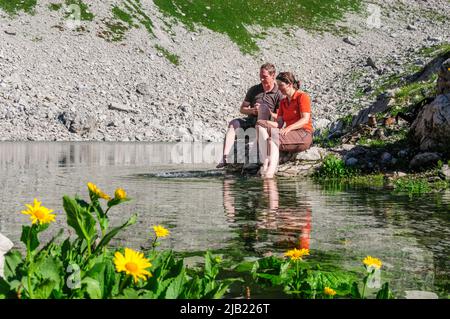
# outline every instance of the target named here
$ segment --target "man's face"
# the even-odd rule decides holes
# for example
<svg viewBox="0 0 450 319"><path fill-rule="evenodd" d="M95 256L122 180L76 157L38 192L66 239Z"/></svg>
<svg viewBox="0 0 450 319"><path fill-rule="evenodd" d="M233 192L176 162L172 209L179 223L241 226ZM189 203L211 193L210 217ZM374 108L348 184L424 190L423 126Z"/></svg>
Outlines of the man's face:
<svg viewBox="0 0 450 319"><path fill-rule="evenodd" d="M260 77L261 83L265 86L271 86L274 84L275 78L275 74L270 75L269 71L265 70L266 69L261 69L260 72Z"/></svg>

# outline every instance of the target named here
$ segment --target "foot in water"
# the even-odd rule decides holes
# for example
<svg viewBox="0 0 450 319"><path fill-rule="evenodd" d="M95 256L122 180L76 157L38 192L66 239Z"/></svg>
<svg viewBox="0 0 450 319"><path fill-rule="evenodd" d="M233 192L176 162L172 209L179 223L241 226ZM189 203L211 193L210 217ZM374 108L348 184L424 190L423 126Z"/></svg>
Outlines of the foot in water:
<svg viewBox="0 0 450 319"><path fill-rule="evenodd" d="M222 160L216 167L218 169L223 168L228 165L227 161L227 157L225 155Z"/></svg>

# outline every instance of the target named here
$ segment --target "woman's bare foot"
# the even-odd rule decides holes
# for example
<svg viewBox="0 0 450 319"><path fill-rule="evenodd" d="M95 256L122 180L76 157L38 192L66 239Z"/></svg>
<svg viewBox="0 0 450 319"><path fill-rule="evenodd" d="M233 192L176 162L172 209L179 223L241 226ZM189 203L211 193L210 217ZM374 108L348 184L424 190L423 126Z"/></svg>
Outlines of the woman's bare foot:
<svg viewBox="0 0 450 319"><path fill-rule="evenodd" d="M218 169L222 168L228 165L227 160L227 156L223 156L223 157L221 161L216 167Z"/></svg>

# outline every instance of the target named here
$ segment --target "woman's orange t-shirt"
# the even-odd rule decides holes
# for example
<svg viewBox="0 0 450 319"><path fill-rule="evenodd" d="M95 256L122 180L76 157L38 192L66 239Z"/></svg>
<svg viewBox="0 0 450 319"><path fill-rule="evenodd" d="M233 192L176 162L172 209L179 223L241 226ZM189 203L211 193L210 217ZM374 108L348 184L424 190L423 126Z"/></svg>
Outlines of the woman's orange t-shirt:
<svg viewBox="0 0 450 319"><path fill-rule="evenodd" d="M297 90L296 90L292 97L290 103L286 97L280 102L280 106L277 113L278 117L281 116L286 124L286 127L291 125L301 119L301 113L311 113L311 107L310 98L307 93ZM312 119L312 115L307 123L301 128L313 133Z"/></svg>

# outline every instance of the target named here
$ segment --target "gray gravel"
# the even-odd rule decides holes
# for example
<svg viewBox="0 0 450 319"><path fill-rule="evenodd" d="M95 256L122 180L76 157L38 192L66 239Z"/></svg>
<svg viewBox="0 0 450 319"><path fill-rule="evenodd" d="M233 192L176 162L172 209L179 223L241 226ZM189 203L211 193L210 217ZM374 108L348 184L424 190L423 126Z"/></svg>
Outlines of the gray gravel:
<svg viewBox="0 0 450 319"><path fill-rule="evenodd" d="M47 7L51 1L40 1L35 15L21 14L12 19L0 12L0 140L37 140L168 141L193 140L218 141L222 139L228 121L239 116L239 107L247 88L258 82L258 67L267 60L275 63L279 71L291 70L301 79L303 89L311 93L316 127L323 127L340 117L369 105L371 101L368 97L376 79L383 75L401 72L404 65L412 61L420 65L426 63L415 53L422 47L450 41L448 20L438 19L430 10L444 17L450 17L450 7L447 0L405 1L370 1L381 7L381 23L379 29L367 23L368 13L348 15L339 25L350 29L351 35L318 34L299 29L269 30L270 37L258 41L261 51L257 56L243 55L237 46L225 36L203 28L191 33L182 25L172 26L174 34L166 34L162 21L162 15L150 1L143 2L145 9L154 18L156 39L150 37L144 28L132 29L122 42L110 43L96 35L101 26L100 19L108 15L109 5L115 1L92 1L91 9L96 15L94 22L82 22L87 31L79 32L66 28L60 13L50 11ZM158 43L180 57L181 65L174 66L153 48Z"/></svg>

